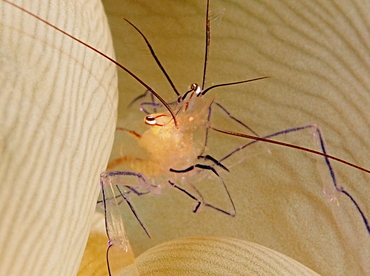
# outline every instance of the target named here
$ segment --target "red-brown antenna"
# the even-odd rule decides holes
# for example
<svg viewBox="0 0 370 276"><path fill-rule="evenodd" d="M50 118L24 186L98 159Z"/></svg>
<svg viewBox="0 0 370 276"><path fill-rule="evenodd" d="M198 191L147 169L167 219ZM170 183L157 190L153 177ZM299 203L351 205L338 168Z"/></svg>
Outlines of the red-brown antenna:
<svg viewBox="0 0 370 276"><path fill-rule="evenodd" d="M27 10L7 0L2 0L5 2L9 4L26 13L42 22L58 31L74 40L92 50L110 61L125 71L131 76L135 79L155 96L165 107L170 113L173 119L176 126L177 128L178 124L174 112L167 102L153 89L137 76L127 68L122 65L112 58L97 49L93 47L81 40L66 32L54 25L41 18Z"/></svg>
<svg viewBox="0 0 370 276"><path fill-rule="evenodd" d="M245 138L257 141L261 141L286 147L292 148L303 151L309 152L313 154L320 155L325 157L355 168L370 174L370 170L369 170L357 165L336 157L322 152L295 145L273 140L267 138L254 136L250 135L226 130L221 130L213 127L209 127L213 130L222 133Z"/></svg>
<svg viewBox="0 0 370 276"><path fill-rule="evenodd" d="M221 130L217 128L211 127L209 128L217 132L229 135L236 136L244 138L254 140L243 147L237 149L239 150L255 142L261 141L289 148L293 148L298 150L307 152L324 157L334 183L334 185L337 191L342 193L348 197L356 207L360 214L367 230L368 234L370 234L370 227L369 222L362 210L355 199L343 188L337 186L336 179L331 165L329 159L342 163L346 165L365 172L370 174L370 170L367 169L334 156L327 154L320 131L317 129L320 141L322 152L291 144L269 139L278 135L287 133L308 128L313 127L311 124L306 126L300 127L286 130L263 137L259 137L241 133L225 130ZM217 161L220 162L231 156L235 151Z"/></svg>

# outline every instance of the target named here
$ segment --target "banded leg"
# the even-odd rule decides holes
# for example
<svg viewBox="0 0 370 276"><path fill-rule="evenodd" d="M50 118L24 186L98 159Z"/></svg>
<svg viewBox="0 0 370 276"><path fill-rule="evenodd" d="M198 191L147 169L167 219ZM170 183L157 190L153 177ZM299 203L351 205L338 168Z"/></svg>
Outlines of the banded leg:
<svg viewBox="0 0 370 276"><path fill-rule="evenodd" d="M202 170L209 171L216 175L221 182L223 188L232 207L232 211L227 211L221 208L209 203L205 202L201 194L195 186L191 185L200 198L200 199L183 188L177 185L173 182L169 180L169 184L180 191L184 193L189 197L197 202L197 204L193 210L194 214L198 211L202 204L207 207L209 207L232 217L234 217L236 214L235 204L234 203L227 187L223 179L212 165L196 164L182 170L176 170L171 168L170 171L176 173L188 173L192 171L197 168ZM221 164L221 167L228 171L228 169ZM209 160L215 160L214 158L209 156ZM220 163L216 162L214 163L217 165Z"/></svg>
<svg viewBox="0 0 370 276"><path fill-rule="evenodd" d="M330 160L327 156L323 156L324 160L329 172L331 179L333 185L336 191L345 195L353 204L356 208L360 214L367 231L370 235L370 226L367 218L357 202L352 195L342 187L338 185L336 176ZM296 132L308 129L312 129L316 138L318 139L318 143L320 147L320 151L324 154L327 154L326 148L322 134L319 128L315 125L308 125L304 126L291 128L274 133L261 137L268 139L282 135ZM219 163L229 158L233 155L249 146L258 142L258 140L254 140L245 144L242 146L237 148L228 154L218 160Z"/></svg>
<svg viewBox="0 0 370 276"><path fill-rule="evenodd" d="M109 246L117 245L127 251L128 241L125 234L120 206L123 201L126 202L134 215L147 235L150 237L150 234L139 217L130 200L130 194L134 193L139 196L149 193L151 186L147 179L141 173L118 171L113 171L109 172L105 172L101 174L101 188L103 200L104 212L107 236L109 240ZM124 181L124 177L131 176L137 179L137 188L128 185Z"/></svg>

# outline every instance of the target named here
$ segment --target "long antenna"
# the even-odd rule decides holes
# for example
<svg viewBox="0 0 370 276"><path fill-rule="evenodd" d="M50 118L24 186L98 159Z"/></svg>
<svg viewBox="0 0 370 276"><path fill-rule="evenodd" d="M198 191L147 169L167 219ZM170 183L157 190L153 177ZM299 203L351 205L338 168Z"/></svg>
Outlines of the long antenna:
<svg viewBox="0 0 370 276"><path fill-rule="evenodd" d="M143 38L145 41L151 53L157 64L163 73L170 84L172 88L178 97L181 96L171 79L166 71L155 53L153 48L148 40L142 32L132 23L128 20L124 18L124 20L130 24Z"/></svg>
<svg viewBox="0 0 370 276"><path fill-rule="evenodd" d="M204 95L210 90L219 87L227 86L232 85L240 84L244 83L251 82L268 78L271 78L268 76L263 76L265 77L261 77L250 79L240 81L225 83L223 83L211 86L206 89L199 94Z"/></svg>
<svg viewBox="0 0 370 276"><path fill-rule="evenodd" d="M173 119L176 126L178 128L178 124L174 112L166 101L154 90L137 76L133 73L127 68L122 65L112 58L102 52L79 39L66 32L54 25L41 18L27 10L7 0L2 0L5 2L13 6L35 18L58 31L74 40L92 50L100 55L104 57L125 71L131 76L135 79L155 96L166 108L170 113Z"/></svg>
<svg viewBox="0 0 370 276"><path fill-rule="evenodd" d="M259 137L245 134L226 130L222 130L212 127L209 128L215 131L222 133L245 138L257 141L261 141L286 147L297 149L303 151L309 152L314 154L323 156L329 159L331 159L344 164L348 166L352 167L370 174L370 170L364 168L355 164L349 162L334 156L318 151L299 146L282 142L262 137Z"/></svg>
<svg viewBox="0 0 370 276"><path fill-rule="evenodd" d="M328 154L326 152L320 132L319 133L320 141L322 152L291 144L286 143L270 139L270 138L279 134L287 133L287 131L284 131L263 137L259 137L245 134L226 130L222 130L212 127L209 128L215 131L226 134L254 140L254 141L246 145L249 145L255 142L260 141L286 147L295 149L307 152L318 155L323 156L329 169L334 185L336 190L346 195L352 202L355 206L359 212L366 227L368 234L370 234L370 227L369 222L362 210L355 199L343 188L337 186L336 179L331 165L328 159L334 160L341 163L359 170L370 174L370 170L364 168L357 165L336 157ZM223 158L224 159L228 158L232 154L230 154ZM301 130L308 127L300 127ZM218 161L221 162L222 158Z"/></svg>
<svg viewBox="0 0 370 276"><path fill-rule="evenodd" d="M203 90L205 86L206 81L207 65L209 53L210 43L210 32L211 28L210 28L209 9L209 0L207 0L206 19L206 31L205 48L204 65L203 72L203 76L201 89Z"/></svg>

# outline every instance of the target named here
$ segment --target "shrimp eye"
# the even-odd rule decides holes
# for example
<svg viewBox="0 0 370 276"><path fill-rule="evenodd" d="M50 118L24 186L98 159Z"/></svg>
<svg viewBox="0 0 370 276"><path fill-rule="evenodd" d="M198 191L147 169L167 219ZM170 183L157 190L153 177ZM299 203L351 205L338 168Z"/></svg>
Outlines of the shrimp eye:
<svg viewBox="0 0 370 276"><path fill-rule="evenodd" d="M154 125L156 124L156 120L153 116L149 115L145 117L145 124L150 125Z"/></svg>
<svg viewBox="0 0 370 276"><path fill-rule="evenodd" d="M151 115L147 115L145 118L145 124L152 126L163 126L168 120L168 116L165 114L159 114L155 116Z"/></svg>
<svg viewBox="0 0 370 276"><path fill-rule="evenodd" d="M201 89L199 85L195 83L193 83L192 85L191 83L190 89L196 93L196 95L199 95L201 93Z"/></svg>

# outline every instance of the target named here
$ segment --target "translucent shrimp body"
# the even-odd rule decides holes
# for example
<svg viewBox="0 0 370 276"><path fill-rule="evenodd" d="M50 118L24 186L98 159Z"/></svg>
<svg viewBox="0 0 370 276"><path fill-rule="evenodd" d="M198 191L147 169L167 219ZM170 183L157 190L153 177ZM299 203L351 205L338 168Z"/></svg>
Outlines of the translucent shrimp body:
<svg viewBox="0 0 370 276"><path fill-rule="evenodd" d="M139 147L145 151L145 155L140 154L140 158L133 156L123 156L113 161L108 168L114 168L118 165L126 167L131 171L139 172L145 175L153 185L163 184L159 182L166 182L170 179L176 178L178 174L171 172L170 169L184 169L196 163L197 158L202 153L204 137L208 122L207 117L209 106L212 104L213 100L206 99L200 95L200 89L198 85L192 84L192 90L185 94L184 98L172 104L176 113L177 127L174 121L168 112L156 113L145 116L144 123L150 127L140 136L136 136Z"/></svg>

